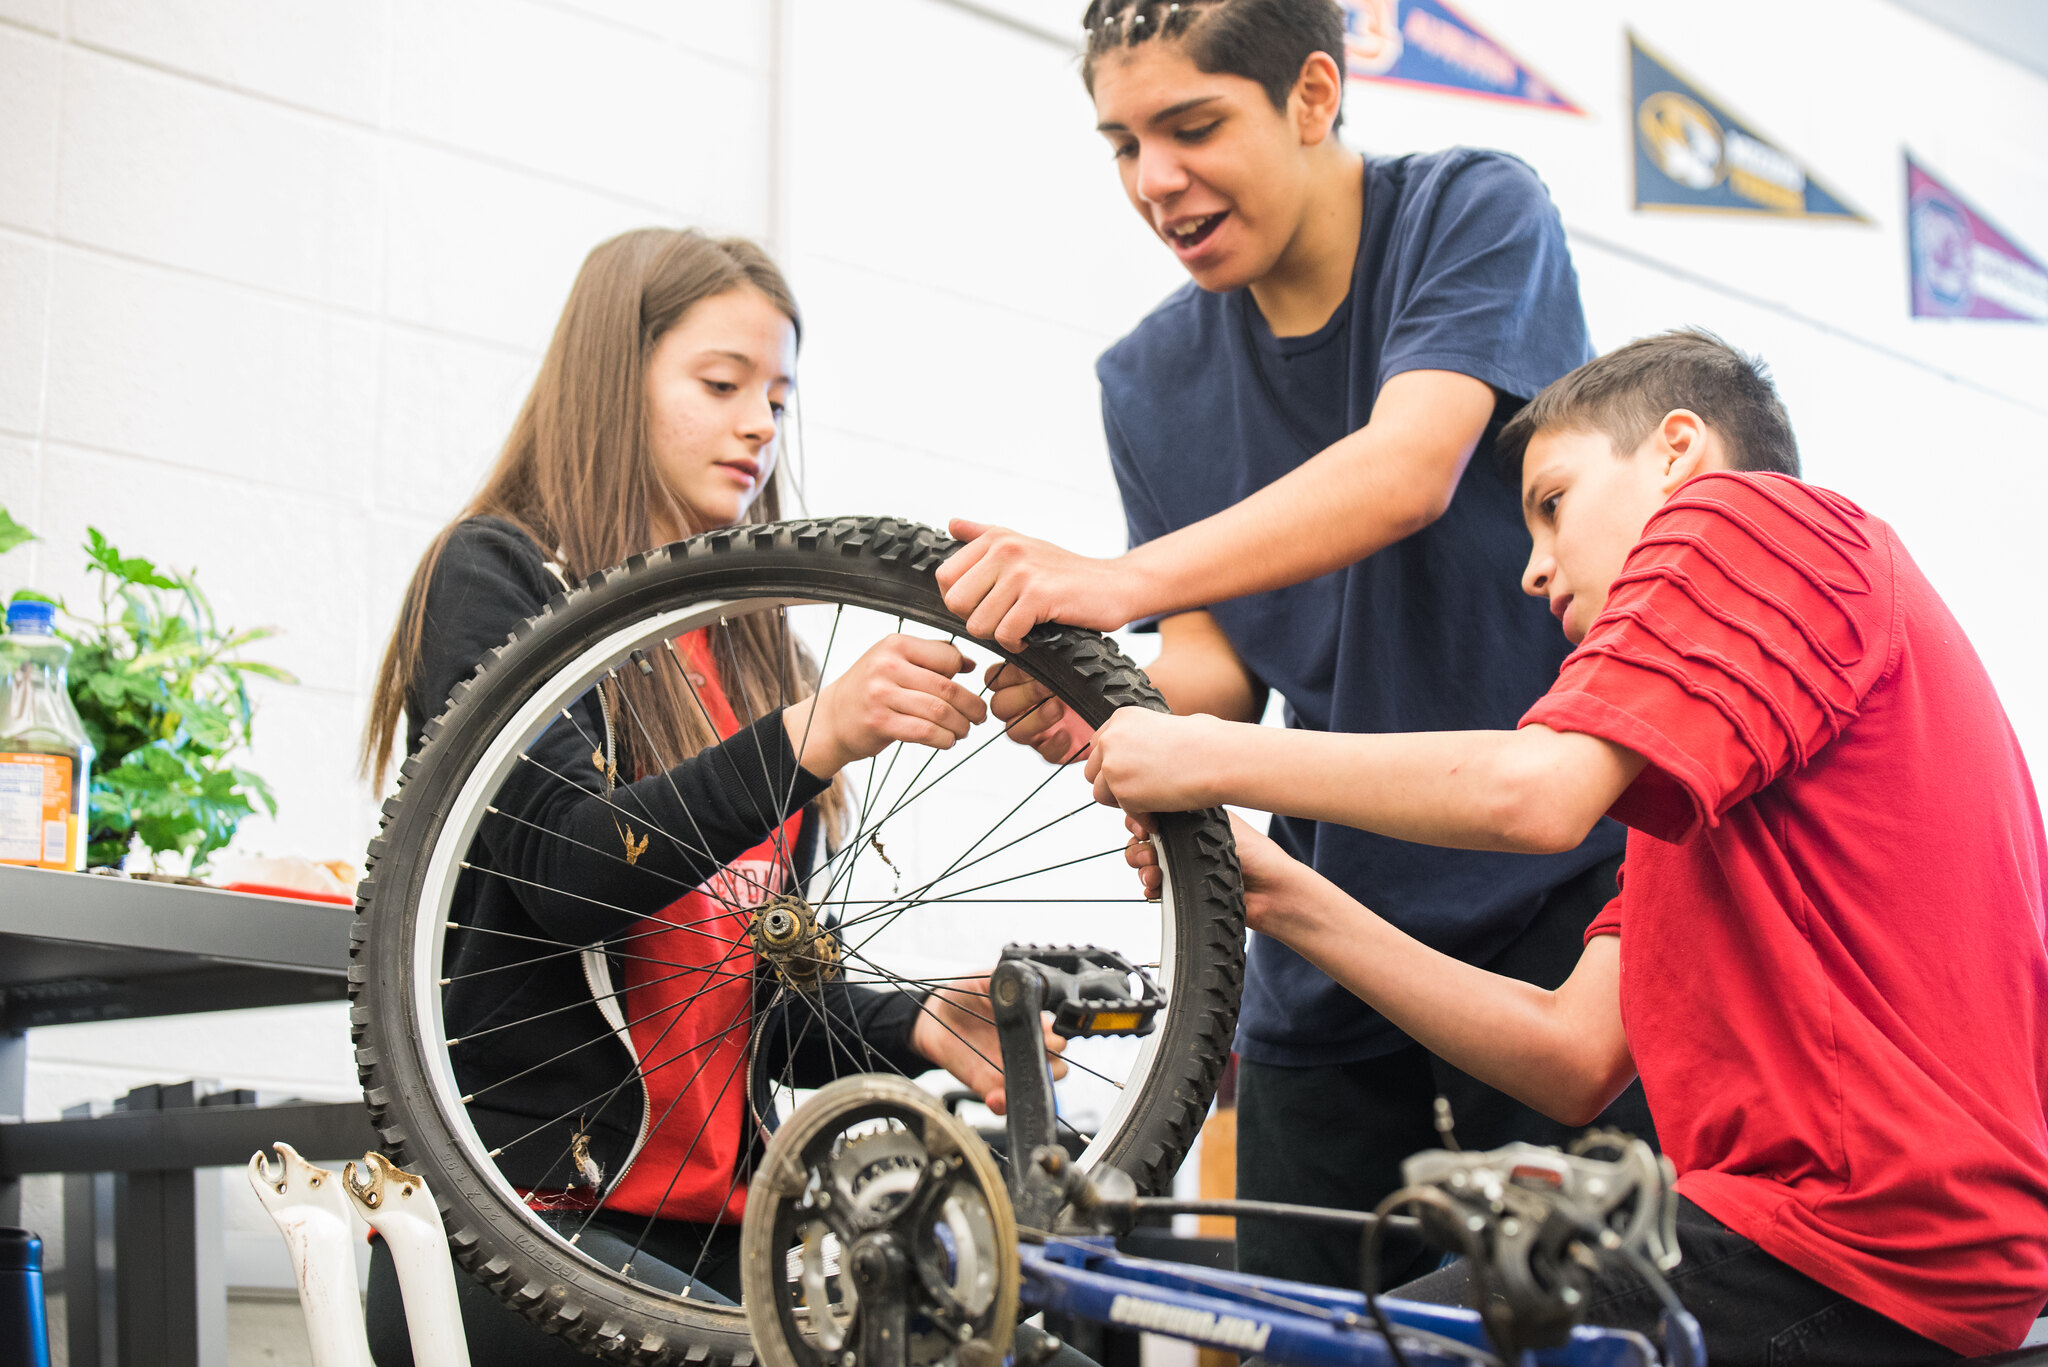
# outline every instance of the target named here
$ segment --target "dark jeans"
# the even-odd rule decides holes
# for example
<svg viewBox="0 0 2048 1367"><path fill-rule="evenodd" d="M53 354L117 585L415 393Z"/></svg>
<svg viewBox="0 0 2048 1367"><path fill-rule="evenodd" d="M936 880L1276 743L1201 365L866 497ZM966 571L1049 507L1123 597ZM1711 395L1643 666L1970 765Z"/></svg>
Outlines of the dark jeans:
<svg viewBox="0 0 2048 1367"><path fill-rule="evenodd" d="M1845 1367L1892 1367L1958 1360L1954 1352L1827 1288L1767 1254L1686 1199L1680 1202L1677 1236L1683 1260L1666 1278L1682 1303L1700 1321L1711 1367L1802 1367L1841 1364ZM1641 1332L1656 1342L1662 1306L1654 1292L1630 1271L1614 1268L1595 1277L1586 1323ZM1432 1304L1472 1305L1473 1290L1469 1261L1464 1259L1389 1294Z"/></svg>
<svg viewBox="0 0 2048 1367"><path fill-rule="evenodd" d="M1296 1068L1240 1061L1238 1079L1237 1193L1240 1198L1369 1210L1401 1185L1400 1161L1420 1150L1442 1146L1433 1123L1435 1097L1441 1092L1451 1103L1457 1140L1466 1149L1490 1149L1515 1141L1564 1146L1578 1133L1446 1064L1417 1045L1410 1044L1391 1054L1347 1064ZM1550 989L1562 984L1580 959L1584 929L1614 895L1619 859L1603 862L1554 890L1528 928L1484 967ZM1359 1238L1348 1232L1300 1223L1237 1220L1237 1266L1246 1272L1349 1289L1359 1288ZM1394 1285L1434 1269L1441 1257L1410 1236L1391 1235L1382 1246L1380 1285ZM1657 1142L1640 1082L1632 1084L1595 1122Z"/></svg>

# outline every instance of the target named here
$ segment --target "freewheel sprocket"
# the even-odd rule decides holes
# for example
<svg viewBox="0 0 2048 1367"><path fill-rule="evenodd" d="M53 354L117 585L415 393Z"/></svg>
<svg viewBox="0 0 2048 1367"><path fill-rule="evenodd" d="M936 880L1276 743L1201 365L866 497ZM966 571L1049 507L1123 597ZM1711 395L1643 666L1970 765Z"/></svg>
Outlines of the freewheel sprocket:
<svg viewBox="0 0 2048 1367"><path fill-rule="evenodd" d="M821 1088L775 1131L752 1188L742 1231L742 1274L749 1331L764 1367L837 1367L841 1353L875 1341L877 1316L903 1328L903 1360L914 1367L947 1362L962 1367L996 1367L1008 1351L1016 1319L1020 1273L1015 1220L1002 1176L983 1140L929 1093L902 1078L864 1074ZM885 1262L902 1270L885 1302L855 1289L853 1268Z"/></svg>

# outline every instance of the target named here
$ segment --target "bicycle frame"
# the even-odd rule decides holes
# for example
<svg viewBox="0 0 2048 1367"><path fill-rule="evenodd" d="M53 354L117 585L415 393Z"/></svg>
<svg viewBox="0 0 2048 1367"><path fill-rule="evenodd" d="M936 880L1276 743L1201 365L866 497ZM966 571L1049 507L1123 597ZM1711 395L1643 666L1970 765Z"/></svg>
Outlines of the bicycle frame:
<svg viewBox="0 0 2048 1367"><path fill-rule="evenodd" d="M1026 1306L1122 1329L1154 1333L1210 1347L1251 1354L1288 1367L1394 1367L1394 1361L1361 1294L1307 1284L1123 1256L1108 1237L1056 1237L1044 1244L1022 1246L1020 1302ZM1534 1352L1530 1359L1541 1367L1661 1367L1703 1367L1704 1354L1695 1357L1673 1342L1662 1360L1648 1340L1634 1332L1578 1326L1566 1346ZM1489 1354L1494 1352L1475 1311L1403 1301L1381 1296L1377 1304L1395 1329L1418 1330ZM1403 1337L1409 1367L1472 1367L1470 1356L1423 1347Z"/></svg>
<svg viewBox="0 0 2048 1367"><path fill-rule="evenodd" d="M1020 1303L1032 1308L1248 1354L1288 1367L1400 1367L1363 1293L1123 1256L1109 1237L1052 1235L1021 1247ZM1160 1000L1146 976L1118 955L1092 947L1058 949L1012 945L991 979L991 1001L1007 1078L1011 1197L1021 1226L1050 1230L1062 1208L1137 1210L1136 1190L1122 1173L1084 1174L1056 1146L1048 1061L1039 1024L1042 1011L1053 1011L1061 1034L1148 1030ZM1667 1317L1663 1359L1646 1338L1634 1332L1575 1325L1564 1345L1525 1355L1541 1367L1705 1367L1699 1325L1680 1311ZM1408 1367L1431 1363L1470 1367L1474 1352L1500 1358L1476 1311L1376 1297L1382 1315L1400 1338ZM1365 1221L1371 1217L1267 1206L1269 1212L1309 1218ZM1399 1333L1404 1329L1452 1342L1440 1348ZM1139 996L1121 996L1128 980L1142 985Z"/></svg>

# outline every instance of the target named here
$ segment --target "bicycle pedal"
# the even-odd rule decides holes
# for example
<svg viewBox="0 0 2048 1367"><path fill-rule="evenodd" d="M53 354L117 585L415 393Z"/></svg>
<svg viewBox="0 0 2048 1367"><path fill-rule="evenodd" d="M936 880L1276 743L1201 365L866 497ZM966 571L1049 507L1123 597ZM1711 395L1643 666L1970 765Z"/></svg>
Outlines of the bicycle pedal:
<svg viewBox="0 0 2048 1367"><path fill-rule="evenodd" d="M1147 972L1113 951L1094 946L1065 946L1010 944L1002 950L1001 961L1018 961L1034 969L1045 986L1044 1009L1054 1012L1054 1031L1064 1038L1147 1035L1155 1028L1157 1014L1166 1002L1162 992Z"/></svg>

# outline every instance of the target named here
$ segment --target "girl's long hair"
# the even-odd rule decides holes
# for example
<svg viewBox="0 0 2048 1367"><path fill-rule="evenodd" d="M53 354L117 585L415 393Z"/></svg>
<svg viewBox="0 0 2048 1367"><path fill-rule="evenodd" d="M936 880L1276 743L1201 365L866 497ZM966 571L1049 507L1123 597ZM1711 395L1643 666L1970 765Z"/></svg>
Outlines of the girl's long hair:
<svg viewBox="0 0 2048 1367"><path fill-rule="evenodd" d="M644 378L647 361L659 339L698 302L737 287L756 288L801 331L800 314L785 279L764 250L744 238L712 239L694 231L649 228L628 232L596 246L579 271L531 391L491 472L471 502L431 543L414 572L380 666L360 755L361 773L381 790L404 717L407 688L419 664L428 584L458 524L481 515L501 518L523 529L575 582L656 545L657 508L668 524L696 533L713 528L669 491L656 471L648 439ZM604 684L614 709L622 776L645 777L717 743L718 737L672 663L648 676L622 670L623 686ZM722 686L741 718L756 717L817 685L816 668L776 610L737 617L711 640ZM779 459L744 520L773 521L781 518L783 462ZM846 813L841 783L819 800L830 833ZM446 700L420 698L423 708L437 709Z"/></svg>

